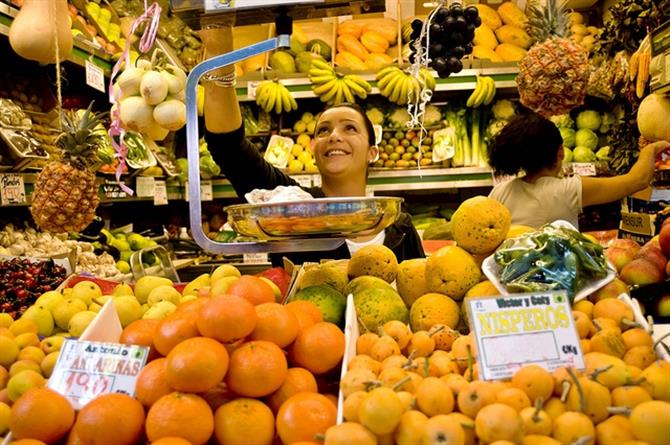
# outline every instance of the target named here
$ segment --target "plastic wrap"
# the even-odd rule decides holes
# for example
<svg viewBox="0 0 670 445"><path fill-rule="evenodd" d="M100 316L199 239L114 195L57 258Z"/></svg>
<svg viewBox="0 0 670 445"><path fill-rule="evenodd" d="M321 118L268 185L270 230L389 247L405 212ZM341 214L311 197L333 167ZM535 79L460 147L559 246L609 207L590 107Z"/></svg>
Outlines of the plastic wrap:
<svg viewBox="0 0 670 445"><path fill-rule="evenodd" d="M577 231L565 227L545 225L539 231L527 233L504 242L494 255L495 262L500 266L499 279L509 292L530 292L565 289L571 299L591 280L604 278L608 273L608 267L604 255L602 246L592 241Z"/></svg>

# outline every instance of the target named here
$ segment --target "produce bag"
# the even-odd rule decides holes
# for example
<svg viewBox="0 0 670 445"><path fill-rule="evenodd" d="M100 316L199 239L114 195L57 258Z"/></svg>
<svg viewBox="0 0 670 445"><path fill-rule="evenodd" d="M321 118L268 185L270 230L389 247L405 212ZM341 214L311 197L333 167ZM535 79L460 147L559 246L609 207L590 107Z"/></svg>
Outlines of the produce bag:
<svg viewBox="0 0 670 445"><path fill-rule="evenodd" d="M505 241L494 254L494 260L500 267L499 278L509 292L531 292L561 290L566 290L571 300L590 280L603 278L609 273L602 247L577 231L563 226L555 225L545 225L538 230Z"/></svg>

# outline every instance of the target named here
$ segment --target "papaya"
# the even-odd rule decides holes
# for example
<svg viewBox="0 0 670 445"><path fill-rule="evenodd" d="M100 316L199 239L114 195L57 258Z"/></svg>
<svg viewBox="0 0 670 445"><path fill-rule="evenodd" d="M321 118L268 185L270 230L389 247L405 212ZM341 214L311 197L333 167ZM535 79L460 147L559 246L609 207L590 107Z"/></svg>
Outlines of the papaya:
<svg viewBox="0 0 670 445"><path fill-rule="evenodd" d="M338 53L343 52L347 52L356 57L360 60L363 61L369 57L370 53L362 43L356 38L352 35L348 34L344 34L337 38L337 45Z"/></svg>
<svg viewBox="0 0 670 445"><path fill-rule="evenodd" d="M320 39L313 39L306 43L306 50L317 54L324 58L326 61L330 61L332 56L332 48L324 41Z"/></svg>
<svg viewBox="0 0 670 445"><path fill-rule="evenodd" d="M385 53L389 46L389 43L385 37L381 34L375 31L366 31L361 35L360 40L362 44L370 53L379 54L385 54Z"/></svg>

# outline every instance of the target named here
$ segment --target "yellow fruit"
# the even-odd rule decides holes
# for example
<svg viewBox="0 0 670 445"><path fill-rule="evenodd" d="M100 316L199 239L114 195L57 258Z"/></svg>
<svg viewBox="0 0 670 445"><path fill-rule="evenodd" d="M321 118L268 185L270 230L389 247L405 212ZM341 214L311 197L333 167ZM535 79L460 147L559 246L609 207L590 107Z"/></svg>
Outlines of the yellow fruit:
<svg viewBox="0 0 670 445"><path fill-rule="evenodd" d="M630 416L630 420L633 433L636 438L647 442L653 445L667 445L670 437L670 402L652 400L638 405L634 408Z"/></svg>
<svg viewBox="0 0 670 445"><path fill-rule="evenodd" d="M417 299L426 293L425 273L426 263L426 259L421 258L402 261L398 266L398 271L396 279L396 286L400 295L407 306L411 306Z"/></svg>
<svg viewBox="0 0 670 445"><path fill-rule="evenodd" d="M504 25L496 30L495 34L499 42L502 43L512 44L527 50L531 45L532 41L531 37L521 28L511 25Z"/></svg>
<svg viewBox="0 0 670 445"><path fill-rule="evenodd" d="M360 40L364 47L372 53L381 54L385 54L389 46L389 42L383 35L378 32L374 31L365 31L360 35Z"/></svg>
<svg viewBox="0 0 670 445"><path fill-rule="evenodd" d="M32 370L23 370L9 379L7 386L7 395L12 402L16 401L19 397L32 388L40 388L45 386L46 381L40 373Z"/></svg>
<svg viewBox="0 0 670 445"><path fill-rule="evenodd" d="M483 24L475 29L475 35L473 41L474 45L482 46L491 50L494 50L498 43L496 36L491 28L486 25L487 24L481 23Z"/></svg>
<svg viewBox="0 0 670 445"><path fill-rule="evenodd" d="M504 24L516 26L523 29L528 20L528 19L524 13L513 1L508 1L503 3L498 7L497 12L501 19Z"/></svg>
<svg viewBox="0 0 670 445"><path fill-rule="evenodd" d="M459 301L470 288L479 282L481 276L480 269L473 257L468 252L457 246L447 246L440 249L428 258L426 265L426 286L428 291L440 293L447 295L453 299Z"/></svg>
<svg viewBox="0 0 670 445"><path fill-rule="evenodd" d="M397 43L397 34L398 28L397 23L395 20L387 18L380 18L378 19L371 19L367 21L363 26L361 31L364 33L369 31L373 31L383 36L391 46Z"/></svg>
<svg viewBox="0 0 670 445"><path fill-rule="evenodd" d="M357 40L360 36L362 31L363 25L360 21L351 20L347 20L337 24L337 32L339 36L347 34L352 35Z"/></svg>
<svg viewBox="0 0 670 445"><path fill-rule="evenodd" d="M338 54L343 52L348 55L347 57L351 55L355 56L361 63L369 57L370 53L357 38L350 34L345 34L337 37L337 44ZM340 62L337 62L337 55L336 58L336 63L341 64Z"/></svg>
<svg viewBox="0 0 670 445"><path fill-rule="evenodd" d="M11 315L6 313L0 313L0 328L8 328L13 322L14 321Z"/></svg>
<svg viewBox="0 0 670 445"><path fill-rule="evenodd" d="M378 70L388 65L392 64L394 59L388 53L384 54L380 54L372 53L364 62L367 68L371 70Z"/></svg>
<svg viewBox="0 0 670 445"><path fill-rule="evenodd" d="M17 359L20 349L14 340L14 339L4 336L0 336L0 366L8 368Z"/></svg>
<svg viewBox="0 0 670 445"><path fill-rule="evenodd" d="M43 375L48 379L51 375L58 359L59 351L48 353L45 357L40 364L41 371Z"/></svg>
<svg viewBox="0 0 670 445"><path fill-rule="evenodd" d="M501 44L496 47L495 52L503 61L508 62L520 61L526 55L526 50L520 47L511 44L505 43L506 44Z"/></svg>
<svg viewBox="0 0 670 445"><path fill-rule="evenodd" d="M412 305L410 311L410 325L413 332L430 329L437 324L443 324L453 329L457 326L460 318L460 313L458 305L455 301L448 296L436 293L428 293L417 299Z"/></svg>
<svg viewBox="0 0 670 445"><path fill-rule="evenodd" d="M493 62L503 62L502 57L493 50L491 48L480 45L473 46L473 57L477 59L485 60L489 60Z"/></svg>
<svg viewBox="0 0 670 445"><path fill-rule="evenodd" d="M13 322L9 327L10 332L15 336L25 333L33 333L37 334L39 328L37 324L33 320L25 319L20 319Z"/></svg>
<svg viewBox="0 0 670 445"><path fill-rule="evenodd" d="M366 70L366 66L363 60L351 52L346 50L337 53L335 59L336 64L340 66L345 68L349 68L355 71L362 71Z"/></svg>
<svg viewBox="0 0 670 445"><path fill-rule="evenodd" d="M488 5L478 3L474 5L478 10L483 23L488 27L493 30L495 30L501 26L502 26L502 21L500 17L496 11Z"/></svg>
<svg viewBox="0 0 670 445"><path fill-rule="evenodd" d="M476 196L463 202L454 213L451 220L453 237L457 245L471 253L481 254L493 251L505 238L511 224L511 214L505 206L496 200L482 196Z"/></svg>

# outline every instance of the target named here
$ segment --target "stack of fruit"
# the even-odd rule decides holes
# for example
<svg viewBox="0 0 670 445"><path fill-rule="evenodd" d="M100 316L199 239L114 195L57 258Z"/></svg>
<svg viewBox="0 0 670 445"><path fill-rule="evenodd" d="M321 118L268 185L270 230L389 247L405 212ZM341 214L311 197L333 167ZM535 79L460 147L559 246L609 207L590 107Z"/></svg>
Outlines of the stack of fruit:
<svg viewBox="0 0 670 445"><path fill-rule="evenodd" d="M570 39L579 44L585 49L591 53L594 49L600 28L588 25L588 17L581 13L574 11L568 14L568 18L570 27Z"/></svg>
<svg viewBox="0 0 670 445"><path fill-rule="evenodd" d="M68 10L71 20L73 37L80 35L85 39L90 41L102 48L102 50L108 54L113 55L122 50L125 46L125 38L122 37L119 23L112 23L112 12L110 8L91 1L86 3L84 11L79 11L73 4L69 5Z"/></svg>
<svg viewBox="0 0 670 445"><path fill-rule="evenodd" d="M65 269L61 266L56 265L51 261L32 261L26 258L0 259L0 312L8 314L13 317L20 315L27 310L29 306L33 304L39 295L55 289L64 281L66 274Z"/></svg>
<svg viewBox="0 0 670 445"><path fill-rule="evenodd" d="M123 273L130 273L130 257L139 250L157 245L155 241L136 233L117 232L113 234L109 230L103 229L99 240L93 243L94 248L110 253L117 260L116 267ZM152 255L143 255L143 259L148 267L152 265L158 260ZM113 249L106 247L110 245Z"/></svg>
<svg viewBox="0 0 670 445"><path fill-rule="evenodd" d="M528 19L522 10L518 8L514 2L509 1L501 4L496 10L485 4L476 4L483 24L475 30L473 53L474 57L480 59L486 59L496 62L515 62L521 60L532 43L531 37L526 33L525 28Z"/></svg>
<svg viewBox="0 0 670 445"><path fill-rule="evenodd" d="M314 133L314 128L316 124L316 119L312 113L304 112L301 117L294 125L293 129L298 135L293 146L290 151L289 159L287 168L289 173L299 173L303 172L310 173L318 173L314 158L312 151L312 139L311 137Z"/></svg>
<svg viewBox="0 0 670 445"><path fill-rule="evenodd" d="M338 24L337 31L337 49L335 61L338 66L356 71L377 70L392 63L398 58L397 35L397 22L392 19L373 19L369 20L348 20Z"/></svg>
<svg viewBox="0 0 670 445"><path fill-rule="evenodd" d="M426 138L421 142L416 130L410 130L404 131L399 129L395 131L391 130L387 130L383 132L383 138L379 147L380 151L379 159L374 165L375 167L394 168L410 168L420 166L427 166L433 163L432 159L433 129L429 130Z"/></svg>
<svg viewBox="0 0 670 445"><path fill-rule="evenodd" d="M574 121L569 115L561 115L550 118L558 127L563 140L563 145L566 149L566 158L565 162L592 162L598 160L605 161L609 159L609 147L606 143L606 136L610 130L616 119L612 113L600 113L594 110L583 110L578 113Z"/></svg>

